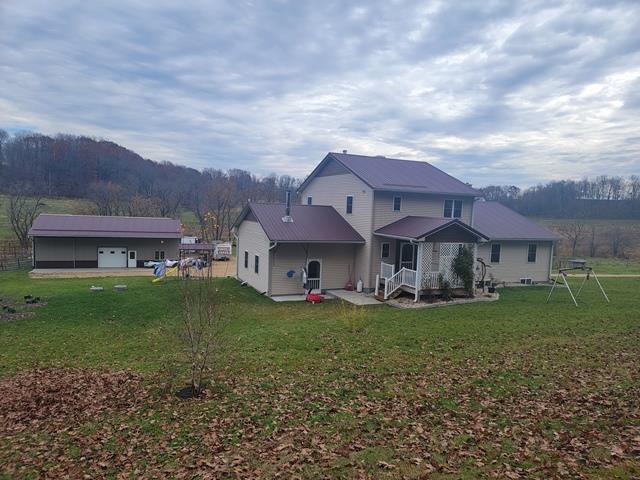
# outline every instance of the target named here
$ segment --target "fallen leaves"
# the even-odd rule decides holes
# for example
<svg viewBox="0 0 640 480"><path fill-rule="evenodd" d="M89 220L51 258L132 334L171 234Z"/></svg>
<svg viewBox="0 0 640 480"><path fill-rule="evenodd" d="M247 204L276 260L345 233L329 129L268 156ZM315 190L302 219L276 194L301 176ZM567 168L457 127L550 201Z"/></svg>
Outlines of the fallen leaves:
<svg viewBox="0 0 640 480"><path fill-rule="evenodd" d="M567 364L555 360L552 352L539 357L503 353L483 362L429 357L429 362L409 370L397 368L375 370L359 364L355 371L342 366L323 371L277 372L260 379L239 375L224 375L205 400L185 402L155 394L141 376L128 372L100 372L84 369L36 369L0 381L0 436L5 440L0 447L0 465L8 477L20 477L32 472L41 477L101 478L105 477L246 478L328 478L347 471L358 478L398 477L417 478L435 473L445 476L459 476L462 470L472 477L518 478L584 478L622 464L633 477L640 455L640 374L634 366L637 358L629 350L592 356L590 362Z"/></svg>

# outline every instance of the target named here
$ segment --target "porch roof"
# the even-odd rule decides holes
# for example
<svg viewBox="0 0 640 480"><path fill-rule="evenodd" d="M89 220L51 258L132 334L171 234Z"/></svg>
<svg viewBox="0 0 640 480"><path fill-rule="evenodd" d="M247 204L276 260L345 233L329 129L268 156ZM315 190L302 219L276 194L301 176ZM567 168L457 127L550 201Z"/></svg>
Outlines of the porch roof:
<svg viewBox="0 0 640 480"><path fill-rule="evenodd" d="M378 229L374 233L381 236L412 240L427 240L435 235L447 232L451 234L455 231L464 232L465 236L472 236L479 240L488 240L487 236L471 227L458 219L441 218L417 216L407 216L403 218ZM447 241L456 241L450 239Z"/></svg>

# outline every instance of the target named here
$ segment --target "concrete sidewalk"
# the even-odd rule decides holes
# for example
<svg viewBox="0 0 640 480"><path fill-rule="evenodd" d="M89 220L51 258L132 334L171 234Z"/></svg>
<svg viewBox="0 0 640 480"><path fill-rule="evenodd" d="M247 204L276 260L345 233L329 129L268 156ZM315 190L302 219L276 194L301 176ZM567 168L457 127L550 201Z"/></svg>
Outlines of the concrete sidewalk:
<svg viewBox="0 0 640 480"><path fill-rule="evenodd" d="M383 303L374 298L372 294L359 293L355 291L350 291L342 289L338 290L327 290L327 296L332 296L338 299L341 299L347 302L357 305L383 305Z"/></svg>

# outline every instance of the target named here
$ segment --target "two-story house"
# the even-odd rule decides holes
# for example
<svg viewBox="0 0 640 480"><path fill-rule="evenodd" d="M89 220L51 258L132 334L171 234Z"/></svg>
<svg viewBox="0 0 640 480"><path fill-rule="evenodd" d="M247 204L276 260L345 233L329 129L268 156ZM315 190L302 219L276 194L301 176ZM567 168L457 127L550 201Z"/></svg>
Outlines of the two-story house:
<svg viewBox="0 0 640 480"><path fill-rule="evenodd" d="M496 281L515 282L529 278L534 282L548 281L555 235L498 203L480 201L480 192L426 162L412 161L349 154L345 153L328 153L298 189L300 205L249 203L236 222L237 247L237 277L269 296L302 293L304 283L315 289L327 290L343 288L349 282L355 285L361 280L365 290L372 290L378 285L387 293L401 287L415 293L417 299L421 292L438 288L444 279L456 284L450 265L463 244L491 264L491 272Z"/></svg>

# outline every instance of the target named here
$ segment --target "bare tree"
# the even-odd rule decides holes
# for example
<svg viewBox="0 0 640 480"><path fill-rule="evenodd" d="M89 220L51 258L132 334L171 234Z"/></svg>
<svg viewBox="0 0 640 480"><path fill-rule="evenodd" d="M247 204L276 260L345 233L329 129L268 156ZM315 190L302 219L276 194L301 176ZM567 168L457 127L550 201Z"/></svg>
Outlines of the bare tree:
<svg viewBox="0 0 640 480"><path fill-rule="evenodd" d="M139 195L135 195L129 199L126 207L126 211L129 216L140 217L152 217L163 216L161 213L162 209L160 200L156 197L146 197Z"/></svg>
<svg viewBox="0 0 640 480"><path fill-rule="evenodd" d="M580 221L574 221L568 222L562 224L557 227L558 232L568 240L571 250L571 255L575 257L576 253L577 247L583 236L585 231L585 224Z"/></svg>
<svg viewBox="0 0 640 480"><path fill-rule="evenodd" d="M611 253L613 257L624 257L627 238L626 232L622 227L616 226L610 230L609 239L610 239Z"/></svg>
<svg viewBox="0 0 640 480"><path fill-rule="evenodd" d="M116 215L121 215L123 211L123 189L118 185L108 182L98 182L93 184L89 187L88 194L89 199L92 200L96 207L98 215L103 215L107 216Z"/></svg>
<svg viewBox="0 0 640 480"><path fill-rule="evenodd" d="M598 241L597 232L597 228L596 224L592 223L590 227L589 246L589 256L592 257L596 257L597 255L597 246L598 248L597 239Z"/></svg>
<svg viewBox="0 0 640 480"><path fill-rule="evenodd" d="M199 396L202 392L206 378L215 368L216 362L224 347L225 339L224 332L228 323L228 317L224 315L221 302L209 271L205 278L199 279L184 278L182 282L183 300L182 326L181 335L184 344L190 379L190 396Z"/></svg>
<svg viewBox="0 0 640 480"><path fill-rule="evenodd" d="M25 249L29 248L28 231L43 207L42 196L29 196L26 189L19 188L15 188L9 196L7 206L7 215L13 231L21 247Z"/></svg>

